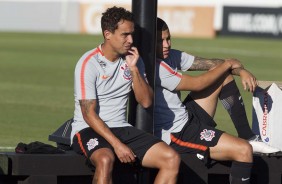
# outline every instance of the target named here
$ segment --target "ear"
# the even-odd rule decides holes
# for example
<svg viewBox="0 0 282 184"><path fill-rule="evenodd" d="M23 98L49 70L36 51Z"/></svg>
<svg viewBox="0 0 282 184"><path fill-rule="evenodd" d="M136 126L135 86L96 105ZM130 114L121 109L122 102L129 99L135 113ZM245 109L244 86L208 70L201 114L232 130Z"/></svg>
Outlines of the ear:
<svg viewBox="0 0 282 184"><path fill-rule="evenodd" d="M109 40L112 34L110 31L106 30L104 32L104 36L106 40Z"/></svg>

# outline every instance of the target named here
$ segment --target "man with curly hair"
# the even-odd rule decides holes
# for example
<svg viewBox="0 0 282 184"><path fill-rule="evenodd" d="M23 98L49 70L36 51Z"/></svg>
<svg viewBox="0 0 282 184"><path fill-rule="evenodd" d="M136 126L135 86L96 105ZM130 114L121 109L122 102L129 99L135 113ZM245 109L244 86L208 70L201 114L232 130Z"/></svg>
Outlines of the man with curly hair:
<svg viewBox="0 0 282 184"><path fill-rule="evenodd" d="M152 103L153 93L145 78L145 69L143 61L139 56L138 49L132 46L133 42L134 22L132 13L123 8L113 7L106 10L102 15L101 24L104 42L95 48L85 53L79 60L75 69L75 80L74 89L75 103L74 122L72 125L72 146L75 151L80 154L84 154L88 162L96 168L93 180L93 183L112 183L112 174L114 162L128 163L139 162L144 167L160 169L155 179L155 183L164 183L171 184L176 183L180 159L179 155L171 148L157 137L131 126L127 121L126 115L129 93L133 90L137 102L145 108L148 108Z"/></svg>

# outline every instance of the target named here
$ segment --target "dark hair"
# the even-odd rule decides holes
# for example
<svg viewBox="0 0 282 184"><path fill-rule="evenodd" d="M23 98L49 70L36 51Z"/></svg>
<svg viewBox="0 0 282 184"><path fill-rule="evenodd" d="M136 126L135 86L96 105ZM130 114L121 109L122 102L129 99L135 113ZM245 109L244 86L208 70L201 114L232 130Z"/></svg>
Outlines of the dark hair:
<svg viewBox="0 0 282 184"><path fill-rule="evenodd" d="M113 33L118 27L118 22L123 21L121 20L126 20L132 22L134 22L133 14L125 9L121 7L117 7L115 6L111 8L108 8L103 14L102 12L101 23L102 32L105 32L103 31L108 30Z"/></svg>
<svg viewBox="0 0 282 184"><path fill-rule="evenodd" d="M158 17L157 20L157 31L164 31L169 29L168 26L165 21Z"/></svg>

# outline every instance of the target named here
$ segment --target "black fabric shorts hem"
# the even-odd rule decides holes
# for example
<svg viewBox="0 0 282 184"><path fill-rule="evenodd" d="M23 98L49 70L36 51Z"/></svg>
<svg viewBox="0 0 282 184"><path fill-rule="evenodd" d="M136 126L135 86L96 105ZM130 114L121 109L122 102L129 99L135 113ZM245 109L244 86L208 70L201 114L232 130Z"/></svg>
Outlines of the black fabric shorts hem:
<svg viewBox="0 0 282 184"><path fill-rule="evenodd" d="M218 141L223 133L224 132L215 128L216 124L212 117L203 109L188 95L184 102L187 109L189 118L187 122L180 132L175 133L171 133L171 141L170 146L174 148L180 154L194 154L197 158L201 160L206 164L210 163L209 148L217 145Z"/></svg>
<svg viewBox="0 0 282 184"><path fill-rule="evenodd" d="M134 127L129 126L127 127L109 128L112 132L118 139L129 147L134 153L137 157L136 160L137 164L141 164L142 161L146 153L153 145L163 141L158 138L148 133L138 129ZM95 132L92 128L89 127L84 129L79 132L74 136L73 141L72 147L74 151L85 156L87 159L87 164L88 166L92 165L89 159L93 153L97 150L101 148L107 148L111 149L115 153L113 147L101 136Z"/></svg>

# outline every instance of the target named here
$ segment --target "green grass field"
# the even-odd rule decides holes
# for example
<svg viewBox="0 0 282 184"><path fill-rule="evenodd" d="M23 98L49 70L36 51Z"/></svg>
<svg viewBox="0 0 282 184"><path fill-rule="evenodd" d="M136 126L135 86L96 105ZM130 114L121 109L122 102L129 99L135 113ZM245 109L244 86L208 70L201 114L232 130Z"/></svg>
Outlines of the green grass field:
<svg viewBox="0 0 282 184"><path fill-rule="evenodd" d="M20 142L28 143L34 141L39 141L54 144L48 141L48 135L55 131L62 123L73 116L73 78L74 68L77 61L84 52L91 49L103 41L101 36L70 34L6 33L0 33L0 149L5 150L6 147L14 147ZM236 58L241 60L245 67L254 73L259 80L282 80L282 40L220 37L215 39L191 39L177 38L173 39L173 47L183 50L191 54L209 58ZM215 119L218 123L218 127L234 135L237 135L228 115L223 109L220 103L218 109ZM241 90L244 99L249 120L251 120L251 94ZM242 86L238 77L236 77L239 86Z"/></svg>

